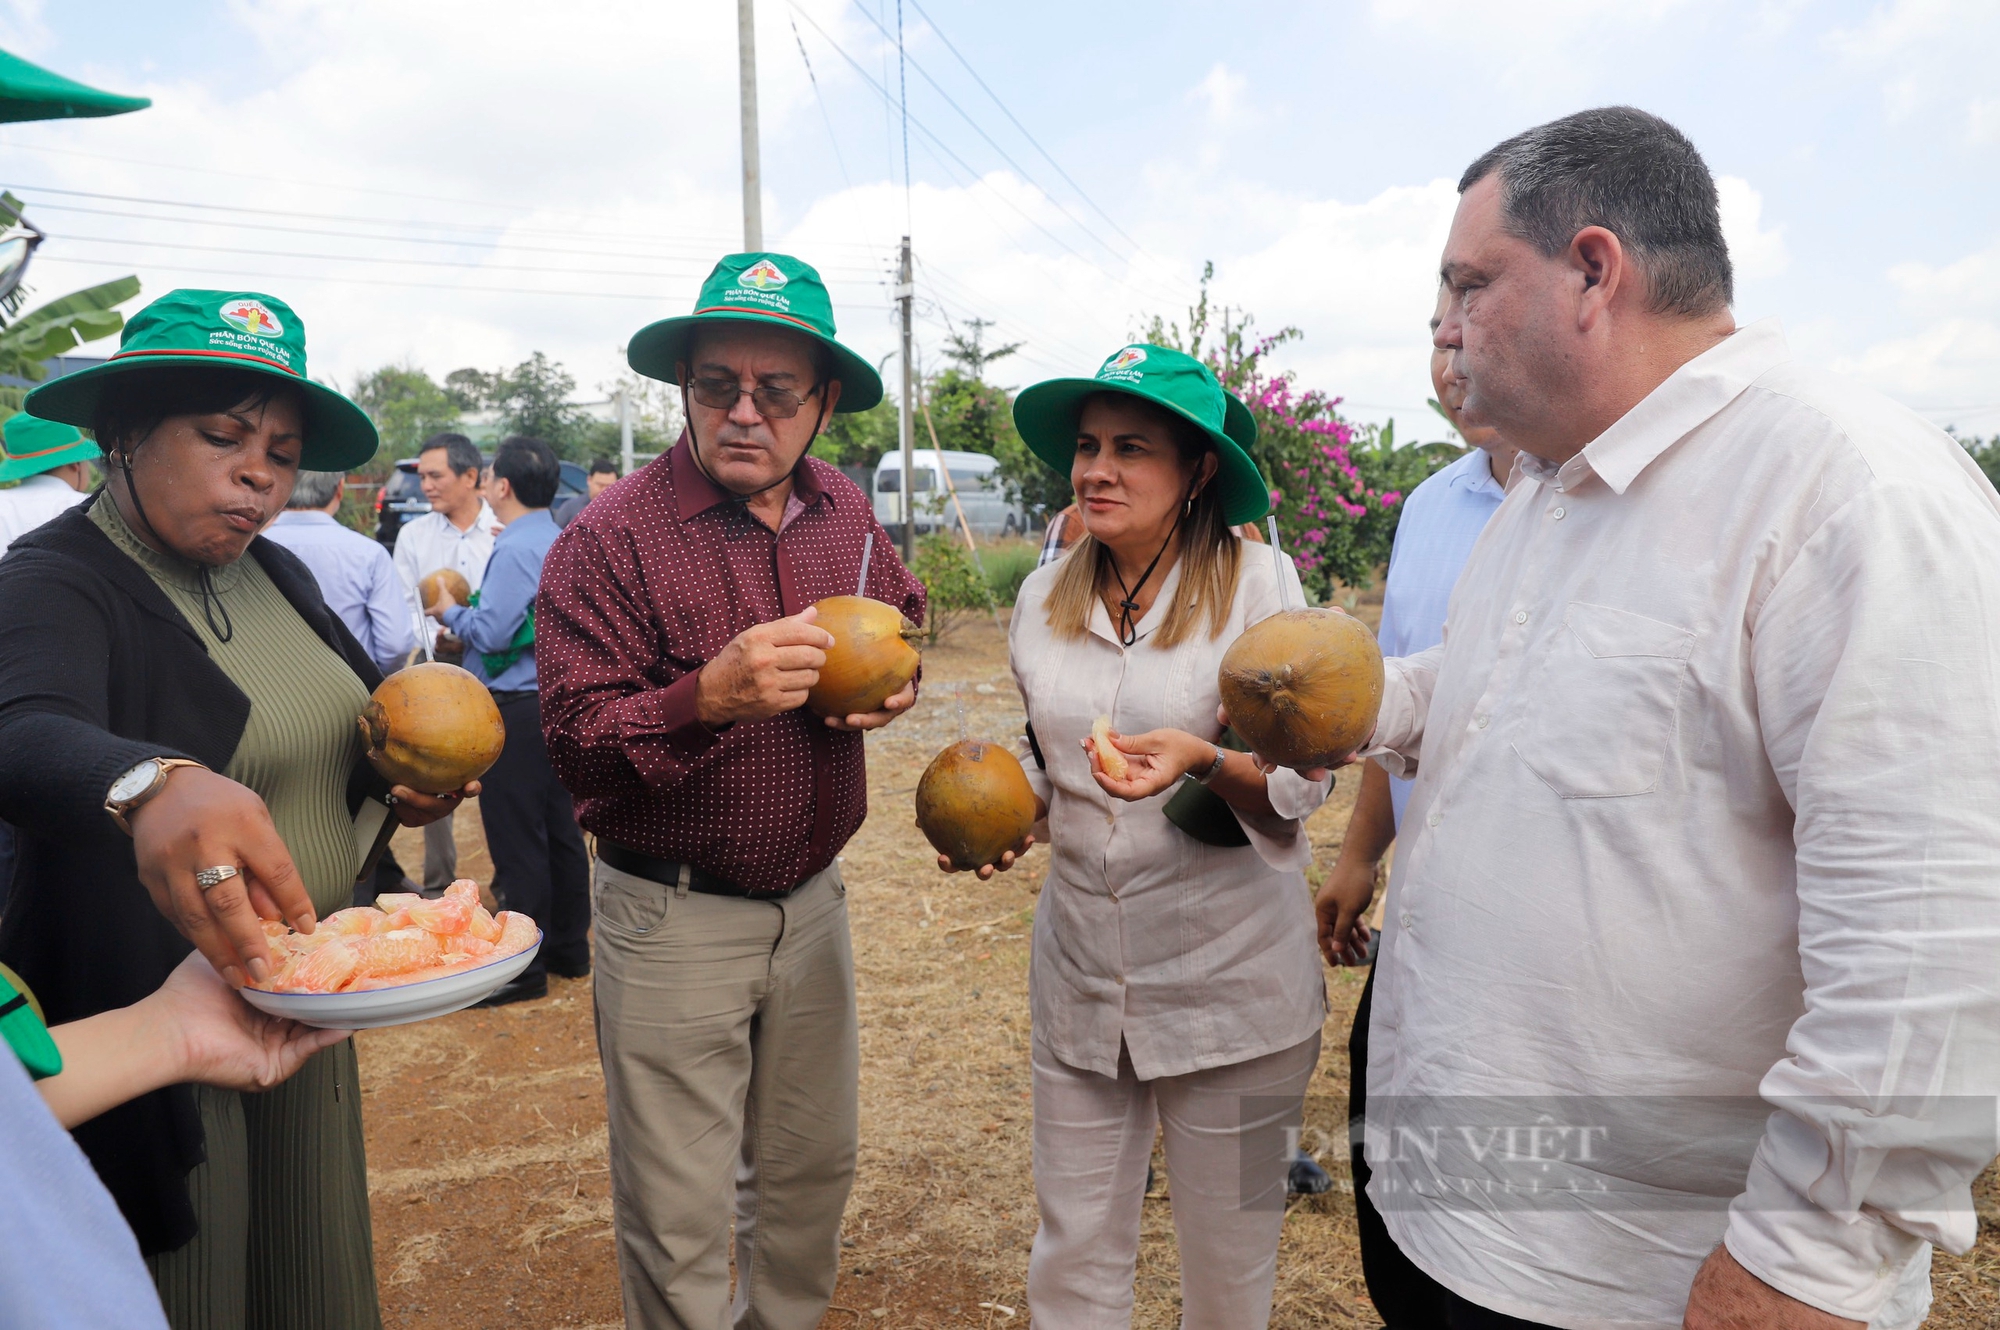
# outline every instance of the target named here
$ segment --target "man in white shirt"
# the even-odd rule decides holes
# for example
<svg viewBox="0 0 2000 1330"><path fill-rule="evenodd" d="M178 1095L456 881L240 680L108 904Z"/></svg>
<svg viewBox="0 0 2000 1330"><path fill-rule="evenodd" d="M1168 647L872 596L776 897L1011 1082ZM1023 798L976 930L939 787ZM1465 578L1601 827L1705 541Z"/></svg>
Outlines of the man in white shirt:
<svg viewBox="0 0 2000 1330"><path fill-rule="evenodd" d="M1914 1327L1927 1311L1930 1244L1965 1251L1977 1232L1969 1184L1992 1159L2000 1060L2000 623L2000 498L1948 435L1880 396L1793 363L1774 321L1737 330L1713 180L1692 145L1668 124L1627 107L1571 115L1500 144L1467 170L1441 270L1451 296L1436 337L1469 387L1462 414L1520 447L1516 482L1483 533L1452 598L1443 645L1391 663L1373 752L1414 780L1390 892L1368 1041L1369 1192L1400 1248L1455 1300L1446 1324L1751 1330Z"/></svg>
<svg viewBox="0 0 2000 1330"><path fill-rule="evenodd" d="M93 486L92 462L102 458L102 451L75 427L17 412L0 427L0 482L19 482L0 491L0 555L15 539L84 500Z"/></svg>
<svg viewBox="0 0 2000 1330"><path fill-rule="evenodd" d="M484 459L466 435L444 432L427 439L418 457L418 472L423 491L433 510L405 523L397 534L393 560L406 590L412 621L436 644L438 623L423 616L417 587L423 577L445 568L463 574L471 591L478 591L501 523L481 495ZM457 875L457 858L452 815L425 826L424 888L430 892L441 892Z"/></svg>

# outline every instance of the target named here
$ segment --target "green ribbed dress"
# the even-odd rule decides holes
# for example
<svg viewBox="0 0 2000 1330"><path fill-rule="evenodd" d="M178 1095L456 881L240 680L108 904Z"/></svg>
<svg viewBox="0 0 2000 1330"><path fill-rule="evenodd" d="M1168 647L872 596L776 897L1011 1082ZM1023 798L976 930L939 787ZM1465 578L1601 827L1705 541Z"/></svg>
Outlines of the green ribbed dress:
<svg viewBox="0 0 2000 1330"><path fill-rule="evenodd" d="M290 1080L269 1092L249 1094L198 1087L208 1160L189 1175L189 1191L201 1231L187 1246L149 1259L169 1322L177 1330L372 1330L379 1326L356 1057L351 1039L315 1056ZM91 517L122 551L143 567L202 639L211 657L252 702L246 728L225 774L262 796L320 917L349 905L360 858L344 797L348 774L363 752L356 721L369 696L346 662L311 631L252 557L213 571L206 613L196 566L148 547L136 538L106 494L90 510Z"/></svg>

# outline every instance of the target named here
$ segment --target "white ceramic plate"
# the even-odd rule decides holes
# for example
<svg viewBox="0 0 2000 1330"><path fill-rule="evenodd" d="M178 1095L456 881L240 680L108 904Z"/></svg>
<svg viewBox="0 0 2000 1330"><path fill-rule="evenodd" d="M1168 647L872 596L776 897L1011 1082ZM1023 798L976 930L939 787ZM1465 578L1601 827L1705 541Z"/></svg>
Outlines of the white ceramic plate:
<svg viewBox="0 0 2000 1330"><path fill-rule="evenodd" d="M519 975L537 954L543 938L539 931L536 943L520 953L458 973L409 984L354 993L274 993L247 987L239 990L243 998L262 1011L316 1027L342 1029L367 1029L410 1023L446 1015L473 1005Z"/></svg>

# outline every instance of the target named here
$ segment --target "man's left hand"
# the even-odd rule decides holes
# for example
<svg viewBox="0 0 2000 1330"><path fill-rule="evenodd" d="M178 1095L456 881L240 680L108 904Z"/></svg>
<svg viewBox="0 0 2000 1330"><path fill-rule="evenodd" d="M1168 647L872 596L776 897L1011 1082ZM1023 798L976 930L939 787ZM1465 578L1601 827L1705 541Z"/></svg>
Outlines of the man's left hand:
<svg viewBox="0 0 2000 1330"><path fill-rule="evenodd" d="M473 780L459 790L437 795L425 794L403 785L394 785L390 791L394 801L393 809L400 825L407 827L422 827L452 814L466 798L475 797L480 793L481 783Z"/></svg>
<svg viewBox="0 0 2000 1330"><path fill-rule="evenodd" d="M1865 1330L1865 1322L1836 1316L1799 1301L1762 1282L1735 1260L1726 1247L1719 1244L1696 1274L1684 1319L1684 1330Z"/></svg>
<svg viewBox="0 0 2000 1330"><path fill-rule="evenodd" d="M913 705L916 699L916 685L913 679L902 690L886 699L881 709L870 713L857 713L842 717L826 717L825 722L828 727L841 731L856 732L871 730L885 726Z"/></svg>
<svg viewBox="0 0 2000 1330"><path fill-rule="evenodd" d="M441 622L446 611L459 605L449 588L439 585L436 589L437 594L436 599L424 607L424 614Z"/></svg>

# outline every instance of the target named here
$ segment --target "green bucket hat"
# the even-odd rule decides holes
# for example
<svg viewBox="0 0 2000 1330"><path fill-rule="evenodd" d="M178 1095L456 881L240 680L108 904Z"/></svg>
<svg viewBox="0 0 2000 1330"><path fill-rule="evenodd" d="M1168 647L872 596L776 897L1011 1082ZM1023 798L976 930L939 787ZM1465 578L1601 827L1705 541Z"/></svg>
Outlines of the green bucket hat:
<svg viewBox="0 0 2000 1330"><path fill-rule="evenodd" d="M628 345L628 363L636 372L664 382L675 382L675 364L684 360L690 336L701 324L729 322L758 323L803 333L829 348L835 361L835 376L843 383L837 413L863 412L879 403L883 395L881 379L871 364L836 340L831 300L821 277L813 267L792 256L769 252L728 254L716 266L703 284L691 315L655 321L632 336Z"/></svg>
<svg viewBox="0 0 2000 1330"><path fill-rule="evenodd" d="M1061 475L1070 475L1082 405L1089 396L1106 392L1123 393L1165 408L1199 427L1214 442L1220 463L1217 478L1225 519L1231 526L1256 521L1270 510L1270 487L1249 454L1258 434L1254 418L1242 401L1222 387L1208 366L1182 352L1150 344L1130 344L1106 359L1093 378L1063 378L1036 383L1018 394L1013 408L1017 433L1038 458Z"/></svg>
<svg viewBox="0 0 2000 1330"><path fill-rule="evenodd" d="M42 419L23 412L11 416L0 429L0 481L16 481L40 474L70 463L100 460L103 455L99 446L87 440L74 426Z"/></svg>
<svg viewBox="0 0 2000 1330"><path fill-rule="evenodd" d="M300 459L301 469L344 472L366 463L380 443L371 418L343 395L307 378L303 323L288 305L272 296L238 291L177 289L150 303L125 323L119 351L101 364L46 382L27 394L25 409L42 418L86 427L92 425L99 397L107 379L149 365L220 366L252 371L286 381L301 390L305 408L305 440Z"/></svg>

